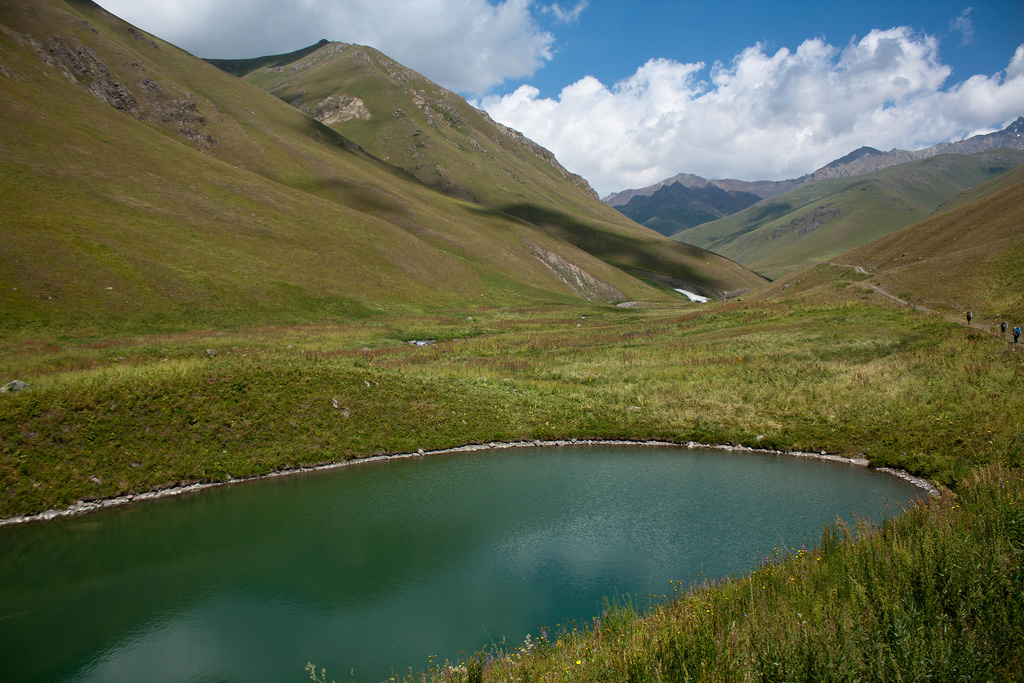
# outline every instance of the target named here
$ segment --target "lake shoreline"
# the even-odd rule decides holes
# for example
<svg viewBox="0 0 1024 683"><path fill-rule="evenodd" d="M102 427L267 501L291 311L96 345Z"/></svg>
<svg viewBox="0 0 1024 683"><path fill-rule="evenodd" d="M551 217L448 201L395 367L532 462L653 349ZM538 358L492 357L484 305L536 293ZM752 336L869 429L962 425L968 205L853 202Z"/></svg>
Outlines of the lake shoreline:
<svg viewBox="0 0 1024 683"><path fill-rule="evenodd" d="M77 502L67 508L50 510L28 515L18 515L0 519L0 527L47 521L63 517L73 517L143 501L161 499L196 492L204 489L323 470L402 458L418 458L436 455L503 449L589 445L668 447L677 448L719 450L796 457L828 461L868 468L870 464L866 458L851 458L831 454L756 448L743 446L706 444L692 441L678 442L658 440L572 439L568 440L536 440L474 444L436 450L371 456L307 467L291 468L263 474L217 481L178 485L137 494L128 494L111 498ZM911 475L905 471L888 468L874 468L878 471L900 478L921 489L930 497L940 497L939 490L928 480Z"/></svg>

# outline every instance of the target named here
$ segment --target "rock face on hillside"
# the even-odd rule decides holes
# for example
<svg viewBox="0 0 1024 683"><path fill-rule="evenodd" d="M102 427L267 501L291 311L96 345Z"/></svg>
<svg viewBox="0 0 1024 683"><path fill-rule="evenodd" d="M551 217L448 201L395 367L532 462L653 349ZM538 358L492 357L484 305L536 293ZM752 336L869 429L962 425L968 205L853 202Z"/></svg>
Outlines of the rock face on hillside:
<svg viewBox="0 0 1024 683"><path fill-rule="evenodd" d="M34 50L44 69L54 71L106 104L142 121L159 122L173 127L180 136L204 149L213 149L220 141L202 130L206 125L206 119L191 95L169 92L148 74L145 63L132 60L111 68L95 50L74 36L53 34L42 36L18 33L6 27L0 27L6 35L20 45L29 47ZM126 33L154 52L161 49L159 44L134 27L130 27ZM9 66L2 71L10 78L21 79L20 75ZM82 25L92 33L99 33L88 21L81 21Z"/></svg>

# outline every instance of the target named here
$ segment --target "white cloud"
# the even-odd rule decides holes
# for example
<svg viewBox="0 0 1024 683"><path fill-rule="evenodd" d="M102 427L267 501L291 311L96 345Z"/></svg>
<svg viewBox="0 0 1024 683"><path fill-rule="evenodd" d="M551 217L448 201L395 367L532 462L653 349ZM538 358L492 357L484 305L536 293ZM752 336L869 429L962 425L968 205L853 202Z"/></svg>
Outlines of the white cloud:
<svg viewBox="0 0 1024 683"><path fill-rule="evenodd" d="M575 6L570 9L562 8L559 3L555 3L549 6L542 7L542 11L555 17L559 22L566 23L574 23L578 21L580 16L589 4L589 0L579 0Z"/></svg>
<svg viewBox="0 0 1024 683"><path fill-rule="evenodd" d="M961 46L973 44L975 35L973 23L969 15L974 8L968 7L955 19L950 21L950 32L959 32L961 35Z"/></svg>
<svg viewBox="0 0 1024 683"><path fill-rule="evenodd" d="M550 60L554 36L540 28L531 13L532 0L503 0L493 5L487 0L298 0L289 3L278 0L250 0L227 2L204 0L98 0L106 9L126 20L197 55L210 58L242 58L289 52L325 39L369 45L458 92L485 93L505 80L529 77Z"/></svg>
<svg viewBox="0 0 1024 683"><path fill-rule="evenodd" d="M816 38L804 42L794 51L785 48L769 55L761 44L745 49L729 65L684 64L669 60L651 60L625 81L608 86L589 76L563 89L557 99L540 98L537 90L526 85L506 96L485 98L480 105L495 119L517 129L554 152L562 164L586 177L600 194L651 184L680 172L691 172L711 178L774 179L797 177L865 144L883 149L925 146L1002 124L1024 113L1024 44L1017 51L1003 75L977 76L948 88L946 82L952 70L940 61L937 40L904 27L872 32L839 48Z"/></svg>

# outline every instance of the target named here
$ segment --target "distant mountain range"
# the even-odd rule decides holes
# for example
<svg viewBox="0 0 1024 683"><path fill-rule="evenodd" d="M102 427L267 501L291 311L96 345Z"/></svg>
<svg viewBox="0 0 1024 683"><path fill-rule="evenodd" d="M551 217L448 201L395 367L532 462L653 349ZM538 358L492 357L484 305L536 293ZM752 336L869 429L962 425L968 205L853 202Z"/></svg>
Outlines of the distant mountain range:
<svg viewBox="0 0 1024 683"><path fill-rule="evenodd" d="M772 279L809 267L951 208L960 194L989 182L1024 164L1024 151L1000 148L971 154L942 154L887 167L865 174L823 179L803 184L784 194L764 199L737 213L677 232L674 238L706 248L735 260Z"/></svg>
<svg viewBox="0 0 1024 683"><path fill-rule="evenodd" d="M822 180L857 176L900 164L944 154L969 154L1001 148L1024 150L1024 117L1020 117L1002 131L972 137L962 141L946 143L915 151L895 149L885 152L869 147L862 147L826 165L814 172L795 179L780 181L747 181L732 179L707 179L691 174L681 174L644 188L625 190L605 197L604 201L635 220L668 236L742 210L762 199L779 196L805 184Z"/></svg>

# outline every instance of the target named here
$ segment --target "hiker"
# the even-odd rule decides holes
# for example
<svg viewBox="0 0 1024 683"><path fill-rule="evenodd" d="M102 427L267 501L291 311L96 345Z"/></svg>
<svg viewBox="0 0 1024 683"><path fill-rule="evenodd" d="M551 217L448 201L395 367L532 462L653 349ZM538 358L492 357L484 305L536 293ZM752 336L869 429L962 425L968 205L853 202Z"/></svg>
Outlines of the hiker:
<svg viewBox="0 0 1024 683"><path fill-rule="evenodd" d="M1007 323L1008 322L1004 321L1001 324L1001 332L1004 336L1005 335L1007 328Z"/></svg>
<svg viewBox="0 0 1024 683"><path fill-rule="evenodd" d="M970 327L971 323L973 315L971 311L968 311L966 314L967 322Z"/></svg>
<svg viewBox="0 0 1024 683"><path fill-rule="evenodd" d="M1021 333L1021 327L1016 325L1013 329L1014 341L1015 345L1018 341Z"/></svg>

